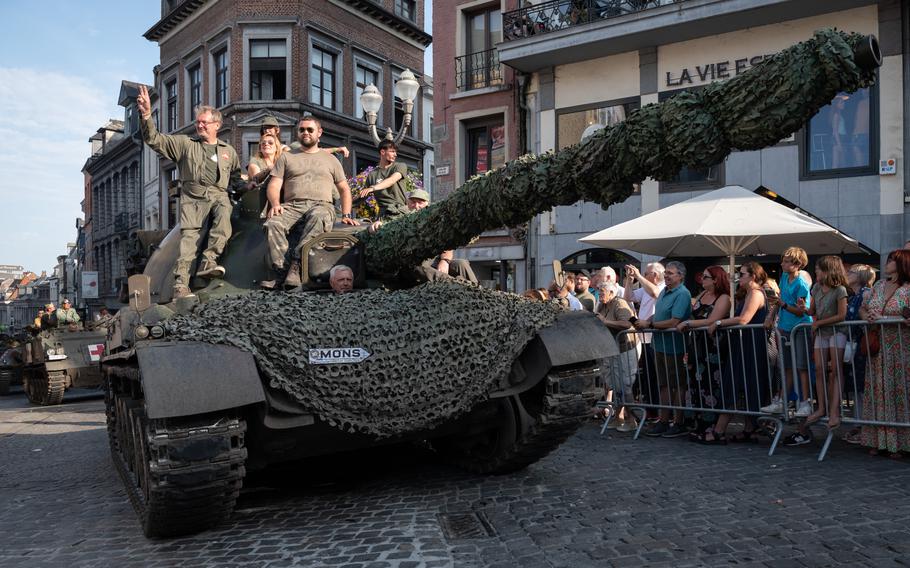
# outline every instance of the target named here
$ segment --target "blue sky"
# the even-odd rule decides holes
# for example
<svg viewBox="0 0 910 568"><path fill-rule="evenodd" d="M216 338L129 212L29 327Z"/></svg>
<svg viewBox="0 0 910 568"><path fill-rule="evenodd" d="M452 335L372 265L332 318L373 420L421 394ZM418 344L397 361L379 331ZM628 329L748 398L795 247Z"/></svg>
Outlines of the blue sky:
<svg viewBox="0 0 910 568"><path fill-rule="evenodd" d="M87 139L110 118L122 119L123 109L116 105L121 79L151 83L152 69L159 57L158 46L141 35L161 17L159 0L44 0L25 3L0 1L0 17L5 31L0 35L0 167L5 174L0 178L0 264L17 264L35 272L50 271L59 255L66 253L66 242L76 242L76 218L82 217L83 179L81 171L91 149ZM430 0L426 2L429 19L432 12ZM432 70L428 48L427 73Z"/></svg>

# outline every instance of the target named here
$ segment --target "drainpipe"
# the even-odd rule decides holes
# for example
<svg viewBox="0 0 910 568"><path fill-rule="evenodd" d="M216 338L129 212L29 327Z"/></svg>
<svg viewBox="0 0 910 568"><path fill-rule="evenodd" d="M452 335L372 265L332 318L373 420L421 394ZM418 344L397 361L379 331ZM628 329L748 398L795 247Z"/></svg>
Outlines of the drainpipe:
<svg viewBox="0 0 910 568"><path fill-rule="evenodd" d="M530 152L529 138L530 130L529 123L532 118L531 110L527 104L527 96L532 77L528 74L516 71L516 77L519 87L516 91L516 101L518 108L518 140L519 156ZM527 288L536 288L536 259L534 255L537 239L535 218L528 221L528 227L525 239L525 280Z"/></svg>
<svg viewBox="0 0 910 568"><path fill-rule="evenodd" d="M901 5L901 20L902 72L903 139L902 144L905 153L902 157L903 165L903 171L905 212L901 217L902 242L906 242L908 238L906 222L906 201L908 197L908 182L910 182L910 164L906 158L907 145L910 140L910 0L902 0Z"/></svg>

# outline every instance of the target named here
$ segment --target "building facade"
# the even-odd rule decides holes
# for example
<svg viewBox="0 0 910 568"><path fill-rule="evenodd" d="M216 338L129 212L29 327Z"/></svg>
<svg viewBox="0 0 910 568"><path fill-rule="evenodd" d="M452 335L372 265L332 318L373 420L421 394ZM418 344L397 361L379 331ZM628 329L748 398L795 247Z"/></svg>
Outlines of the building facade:
<svg viewBox="0 0 910 568"><path fill-rule="evenodd" d="M324 130L321 146L347 146L352 154L341 162L348 176L378 162L378 151L369 134L359 98L366 85L375 84L384 98L377 123L383 132L388 126L397 132L403 121L402 102L394 96L393 85L403 71L410 68L420 79L423 72L423 51L432 38L423 31L423 3L412 0L342 0L289 2L269 0L202 0L180 1L162 0L162 17L144 35L160 46L161 59L156 76L159 129L165 133L194 134L193 109L201 103L218 107L225 117L219 137L235 146L244 167L257 149L261 121L270 114L281 123L283 142L289 143L296 139L296 119L308 112L320 119ZM430 146L421 140L423 101L417 97L411 125L399 151L399 159L418 171L423 171L424 152ZM160 196L168 195L167 185L175 177L175 165L162 159L159 186ZM173 197L162 214L162 228L173 227L176 204Z"/></svg>
<svg viewBox="0 0 910 568"><path fill-rule="evenodd" d="M768 56L808 37L824 26L878 36L884 58L876 86L851 94L840 94L800 130L773 147L758 151L734 152L724 162L702 171L682 171L671 180L645 180L633 196L604 210L597 204L575 203L538 216L530 231L529 256L536 261L529 285L546 285L549 260L559 259L579 267L616 266L632 257L621 251L594 249L578 243L577 238L726 185L740 185L753 190L762 186L830 224L882 255L902 244L910 229L905 215L906 165L903 161L907 97L907 2L863 0L814 2L790 0L756 0L747 4L731 0L654 0L646 2L595 2L580 14L571 0L557 0L519 7L503 13L504 40L499 46L500 61L532 77L522 104L531 109L524 127L532 139L532 150L540 152L578 143L590 130L617 123L641 105L662 101L683 89L692 89L739 74Z"/></svg>
<svg viewBox="0 0 910 568"><path fill-rule="evenodd" d="M433 28L436 39L433 44L435 84L433 141L435 145L435 198L444 198L473 176L499 167L529 150L521 128L523 120L517 101L525 86L524 77L501 63L498 46L502 41L502 12L517 6L517 1L439 0L434 3ZM503 229L485 232L473 245L457 250L456 256L469 259L483 285L510 291L522 291L526 285L525 246L510 229Z"/></svg>

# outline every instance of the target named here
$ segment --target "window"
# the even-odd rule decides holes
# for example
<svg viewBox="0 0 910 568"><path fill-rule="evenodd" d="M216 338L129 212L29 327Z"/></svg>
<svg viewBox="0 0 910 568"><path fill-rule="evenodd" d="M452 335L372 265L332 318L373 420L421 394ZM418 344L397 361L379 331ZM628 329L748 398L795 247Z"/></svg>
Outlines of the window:
<svg viewBox="0 0 910 568"><path fill-rule="evenodd" d="M379 73L374 69L358 63L355 68L355 92L354 96L355 110L355 116L361 119L365 119L365 114L361 106L360 97L367 86L372 85L379 87Z"/></svg>
<svg viewBox="0 0 910 568"><path fill-rule="evenodd" d="M503 166L506 162L505 149L505 131L503 123L500 119L489 124L469 127L466 132L467 154L465 179L469 179L473 175L485 173Z"/></svg>
<svg viewBox="0 0 910 568"><path fill-rule="evenodd" d="M870 89L866 88L851 94L839 93L830 104L821 109L809 122L805 128L804 151L804 175L823 177L833 174L852 174L875 173L874 164L877 152L875 141L878 135L873 126L877 123L872 103L874 99Z"/></svg>
<svg viewBox="0 0 910 568"><path fill-rule="evenodd" d="M167 112L167 132L174 132L177 128L177 83L176 79L173 79L165 84Z"/></svg>
<svg viewBox="0 0 910 568"><path fill-rule="evenodd" d="M202 86L201 73L201 64L197 64L187 70L189 89L190 112L195 114L195 110L201 103L201 90ZM191 114L191 118L195 118L193 114Z"/></svg>
<svg viewBox="0 0 910 568"><path fill-rule="evenodd" d="M670 191L678 190L687 191L705 189L715 189L721 187L724 182L723 162L704 168L689 168L684 166L676 176L666 180L662 180L661 190ZM662 102L684 91L697 91L704 87L700 86L689 89L679 89L671 91L660 92L657 99Z"/></svg>
<svg viewBox="0 0 910 568"><path fill-rule="evenodd" d="M564 111L559 114L557 120L557 149L562 149L578 143L584 138L601 128L611 126L625 120L628 115L639 107L640 103L635 101L608 103L592 108Z"/></svg>
<svg viewBox="0 0 910 568"><path fill-rule="evenodd" d="M216 108L226 105L228 101L228 72L227 49L224 48L214 54L213 58L214 64L215 87L214 100Z"/></svg>
<svg viewBox="0 0 910 568"><path fill-rule="evenodd" d="M255 100L274 100L286 98L286 69L287 45L285 39L249 40L250 52L250 99Z"/></svg>
<svg viewBox="0 0 910 568"><path fill-rule="evenodd" d="M311 49L311 85L310 102L331 109L335 109L335 97L336 55L328 50L312 44Z"/></svg>
<svg viewBox="0 0 910 568"><path fill-rule="evenodd" d="M466 55L461 58L461 78L457 81L462 88L469 90L497 85L502 83L501 67L499 63L498 52L494 46L502 40L502 19L500 10L496 8L467 14L467 35L465 43Z"/></svg>
<svg viewBox="0 0 910 568"><path fill-rule="evenodd" d="M398 16L411 21L415 21L416 9L416 4L415 0L394 0L394 13Z"/></svg>
<svg viewBox="0 0 910 568"><path fill-rule="evenodd" d="M172 228L177 224L178 218L178 197L179 193L173 183L178 179L177 169L176 168L165 171L165 177L168 181L168 228Z"/></svg>

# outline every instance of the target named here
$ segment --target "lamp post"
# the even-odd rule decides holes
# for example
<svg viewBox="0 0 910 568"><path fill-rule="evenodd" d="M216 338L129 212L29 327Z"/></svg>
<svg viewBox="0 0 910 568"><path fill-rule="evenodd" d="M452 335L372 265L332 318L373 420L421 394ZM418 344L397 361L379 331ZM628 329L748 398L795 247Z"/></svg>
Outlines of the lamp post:
<svg viewBox="0 0 910 568"><path fill-rule="evenodd" d="M411 122L415 99L419 90L420 86L412 72L406 69L400 76L394 87L398 98L402 99L404 115L401 130L394 136L391 127L387 128L385 139L393 140L396 144L400 143L409 127ZM375 143L379 145L381 141L376 128L378 112L381 106L383 99L376 86L370 83L364 90L360 97L362 107L367 116L367 120L369 131Z"/></svg>

